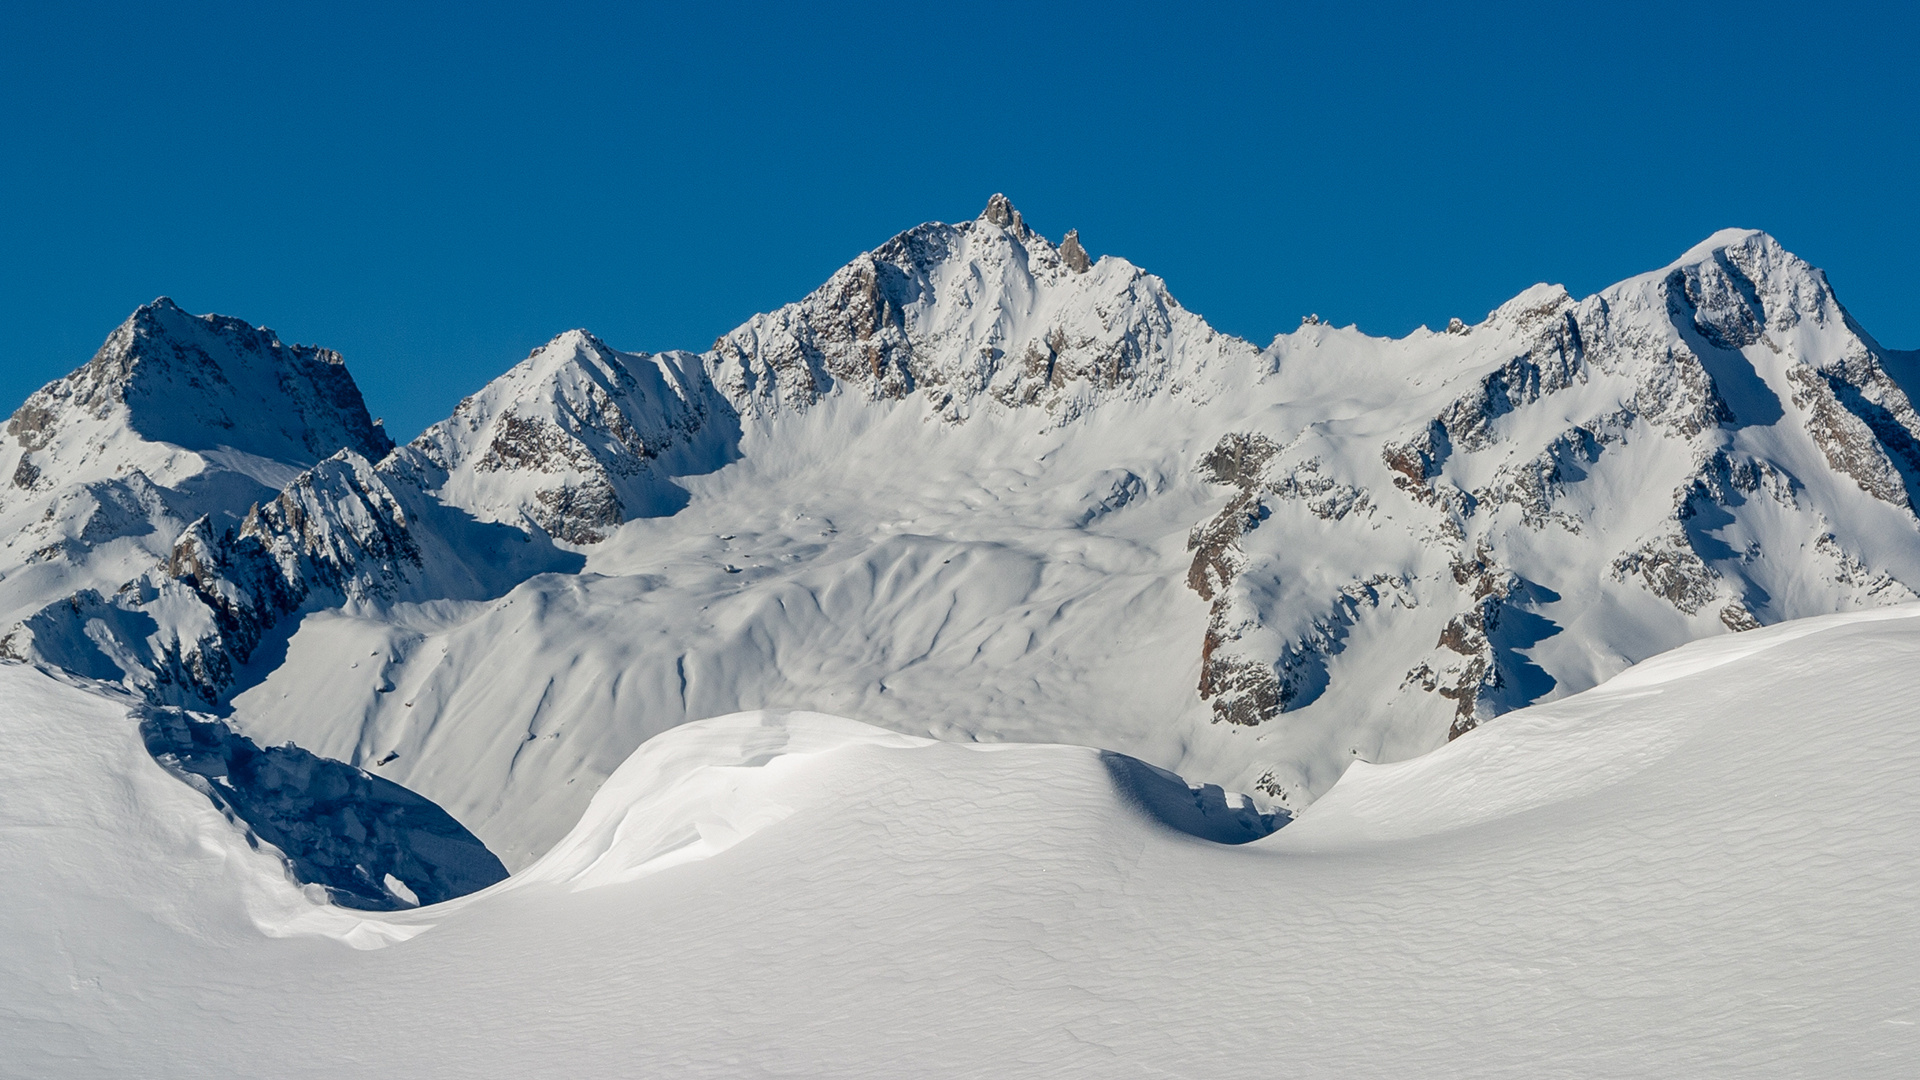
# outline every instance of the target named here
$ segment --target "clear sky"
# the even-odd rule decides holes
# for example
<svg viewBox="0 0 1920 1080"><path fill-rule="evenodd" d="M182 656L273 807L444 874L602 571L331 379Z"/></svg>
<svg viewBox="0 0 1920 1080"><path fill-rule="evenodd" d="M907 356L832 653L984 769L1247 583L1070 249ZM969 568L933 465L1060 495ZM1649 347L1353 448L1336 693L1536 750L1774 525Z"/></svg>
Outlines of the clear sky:
<svg viewBox="0 0 1920 1080"><path fill-rule="evenodd" d="M621 349L701 348L752 314L802 296L855 254L920 221L970 219L998 189L1051 237L1077 226L1091 252L1121 254L1166 278L1177 297L1222 329L1264 342L1312 312L1383 335L1480 315L1533 282L1556 281L1580 295L1666 262L1719 227L1760 227L1827 271L1846 305L1887 346L1920 344L1920 20L1913 4L1756 3L1414 4L616 4L388 3L4 4L0 24L0 412L84 360L134 307L160 294L338 349L396 436L408 437L556 332L584 325Z"/></svg>

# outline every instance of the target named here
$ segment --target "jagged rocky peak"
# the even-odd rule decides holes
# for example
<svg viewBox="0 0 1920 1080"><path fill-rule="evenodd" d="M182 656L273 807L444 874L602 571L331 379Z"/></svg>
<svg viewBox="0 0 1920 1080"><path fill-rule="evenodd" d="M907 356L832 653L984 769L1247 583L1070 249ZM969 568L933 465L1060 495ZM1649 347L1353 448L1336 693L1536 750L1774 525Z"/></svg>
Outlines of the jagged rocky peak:
<svg viewBox="0 0 1920 1080"><path fill-rule="evenodd" d="M699 436L716 420L732 418L726 402L713 393L700 358L689 353L631 354L615 350L585 330L572 330L535 349L525 361L458 404L452 416L425 431L407 450L440 475L431 485L444 502L467 510L480 520L536 525L553 537L573 543L594 543L627 519L676 509L685 494L665 481L669 475L700 468Z"/></svg>
<svg viewBox="0 0 1920 1080"><path fill-rule="evenodd" d="M920 395L935 415L958 422L980 407L1041 407L1066 420L1109 397L1197 391L1204 371L1226 359L1252 360L1257 350L1244 341L1217 333L1197 316L1181 308L1159 279L1116 257L1092 261L1073 232L1057 247L1033 230L1005 196L995 194L980 217L957 225L930 223L905 232L847 264L808 298L753 319L718 340L712 353L715 382L745 413L807 408L821 397L845 390L882 400Z"/></svg>
<svg viewBox="0 0 1920 1080"><path fill-rule="evenodd" d="M1785 250L1772 236L1757 230L1731 229L1720 231L1686 253L1668 268L1663 281L1677 307L1691 315L1694 328L1708 341L1721 348L1736 349L1763 340L1768 330L1785 331L1805 319L1822 326L1838 313L1838 304L1822 272Z"/></svg>
<svg viewBox="0 0 1920 1080"><path fill-rule="evenodd" d="M1003 193L995 193L990 197L987 205L981 216L982 220L1010 231L1017 235L1024 236L1029 233L1020 213Z"/></svg>
<svg viewBox="0 0 1920 1080"><path fill-rule="evenodd" d="M1875 498L1910 512L1920 494L1920 420L1907 393L1887 370L1891 358L1846 313L1822 271L1787 251L1771 235L1755 230L1722 230L1684 255L1659 277L1675 327L1707 351L1740 353L1750 363L1723 373L1727 385L1719 386L1730 421L1739 424L1763 421L1788 402L1830 467Z"/></svg>
<svg viewBox="0 0 1920 1080"><path fill-rule="evenodd" d="M1060 247L1060 254L1069 269L1076 273L1085 273L1091 269L1092 263L1080 240L1077 229L1071 229L1065 236Z"/></svg>
<svg viewBox="0 0 1920 1080"><path fill-rule="evenodd" d="M384 431L369 415L359 392L338 353L316 346L284 345L271 330L219 315L193 316L164 296L138 309L110 335L90 362L32 395L8 421L5 433L26 452L57 451L64 431L87 422L121 425L145 441L169 444L193 451L235 451L302 468L345 448L377 459L393 448Z"/></svg>

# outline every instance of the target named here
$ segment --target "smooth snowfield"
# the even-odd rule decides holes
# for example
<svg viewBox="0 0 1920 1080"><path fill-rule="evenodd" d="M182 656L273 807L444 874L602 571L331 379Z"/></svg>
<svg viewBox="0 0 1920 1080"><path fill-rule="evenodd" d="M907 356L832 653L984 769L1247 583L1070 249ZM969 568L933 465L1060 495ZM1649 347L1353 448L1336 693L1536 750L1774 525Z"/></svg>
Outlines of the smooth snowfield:
<svg viewBox="0 0 1920 1080"><path fill-rule="evenodd" d="M197 795L146 759L123 707L16 665L0 666L0 1028L0 1072L21 1076L1272 1076L1906 1076L1920 1056L1920 782L1920 605L1784 624L1683 647L1584 694L1504 716L1415 761L1354 768L1291 827L1243 847L1218 846L1167 828L1126 799L1099 751L1064 746L971 746L924 740L817 714L757 713L692 723L651 739L607 781L574 831L515 879L445 906L371 918L311 905Z"/></svg>

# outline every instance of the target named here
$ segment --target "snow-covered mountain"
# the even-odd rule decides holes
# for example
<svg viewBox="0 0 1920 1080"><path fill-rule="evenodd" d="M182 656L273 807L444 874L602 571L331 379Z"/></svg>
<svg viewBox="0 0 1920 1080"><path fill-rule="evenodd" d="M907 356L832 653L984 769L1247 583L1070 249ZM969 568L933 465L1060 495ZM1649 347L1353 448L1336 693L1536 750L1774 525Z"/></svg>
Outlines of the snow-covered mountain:
<svg viewBox="0 0 1920 1080"><path fill-rule="evenodd" d="M825 396L842 392L877 400L919 396L937 417L958 422L989 402L1005 408L1036 406L1059 420L1070 420L1102 400L1203 394L1208 370L1254 362L1256 349L1242 340L1219 334L1175 301L1161 280L1118 258L1092 260L1073 231L1057 247L1031 229L1005 196L995 194L980 218L957 226L933 223L908 231L848 264L805 300L757 317L717 340L708 363L715 383L747 415L806 408Z"/></svg>
<svg viewBox="0 0 1920 1080"><path fill-rule="evenodd" d="M1816 614L1913 599L1920 572L1913 485L1920 472L1920 418L1888 367L1897 362L1850 320L1820 273L1757 231L1720 232L1669 265L1577 302L1558 287L1534 287L1477 323L1388 342L1312 325L1275 342L1273 411L1224 439L1202 466L1232 498L1196 535L1193 588L1212 603L1204 676L1219 720L1262 726L1330 698L1337 712L1389 717L1351 744L1364 760L1397 760L1429 749L1442 732L1454 737L1490 715L1594 684L1637 660L1690 639ZM1327 783L1282 767L1254 782L1269 794Z"/></svg>
<svg viewBox="0 0 1920 1080"><path fill-rule="evenodd" d="M1821 273L1757 231L1723 231L1663 268L1581 299L1538 285L1478 321L1386 340L1311 319L1263 348L1212 330L1152 276L1069 235L1055 246L998 196L974 222L922 225L857 258L809 297L726 333L708 353L623 354L580 330L559 336L404 448L337 440L319 419L271 444L305 472L174 521L178 530L63 588L12 570L0 584L11 653L127 685L157 702L215 710L244 735L365 767L435 800L518 870L566 835L601 784L645 739L688 721L754 708L809 708L948 741L1066 742L1108 748L1298 813L1355 762L1415 757L1505 711L1587 689L1641 659L1692 640L1813 615L1913 600L1920 577L1920 421L1902 385L1914 358L1882 349L1847 316ZM34 521L56 498L49 486L15 494L6 511ZM39 484L70 483L33 449ZM167 429L182 455L210 438Z"/></svg>
<svg viewBox="0 0 1920 1080"><path fill-rule="evenodd" d="M0 429L0 618L5 625L64 595L90 589L112 591L167 555L186 526L204 515L219 529L235 523L251 502L268 500L302 471L343 449L377 460L394 445L368 413L338 354L317 347L283 345L272 331L229 318L190 316L165 297L140 308L112 333L90 363L34 393Z"/></svg>

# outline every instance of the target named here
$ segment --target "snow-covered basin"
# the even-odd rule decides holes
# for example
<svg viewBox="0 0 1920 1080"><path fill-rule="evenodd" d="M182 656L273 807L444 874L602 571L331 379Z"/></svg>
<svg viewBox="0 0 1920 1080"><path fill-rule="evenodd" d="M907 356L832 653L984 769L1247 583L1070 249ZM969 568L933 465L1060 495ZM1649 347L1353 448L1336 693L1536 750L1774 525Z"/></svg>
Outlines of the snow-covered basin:
<svg viewBox="0 0 1920 1080"><path fill-rule="evenodd" d="M1920 618L1915 606L1805 621L1699 643L1650 661L1588 693L1504 717L1414 762L1356 766L1294 824L1263 841L1227 848L1168 829L1129 803L1094 749L1056 746L966 746L914 738L815 713L755 713L690 724L648 741L607 783L565 841L509 882L451 904L378 918L312 905L199 797L146 760L121 706L12 665L0 674L0 1037L5 1075L546 1076L1248 1076L1905 1076L1920 1052Z"/></svg>

